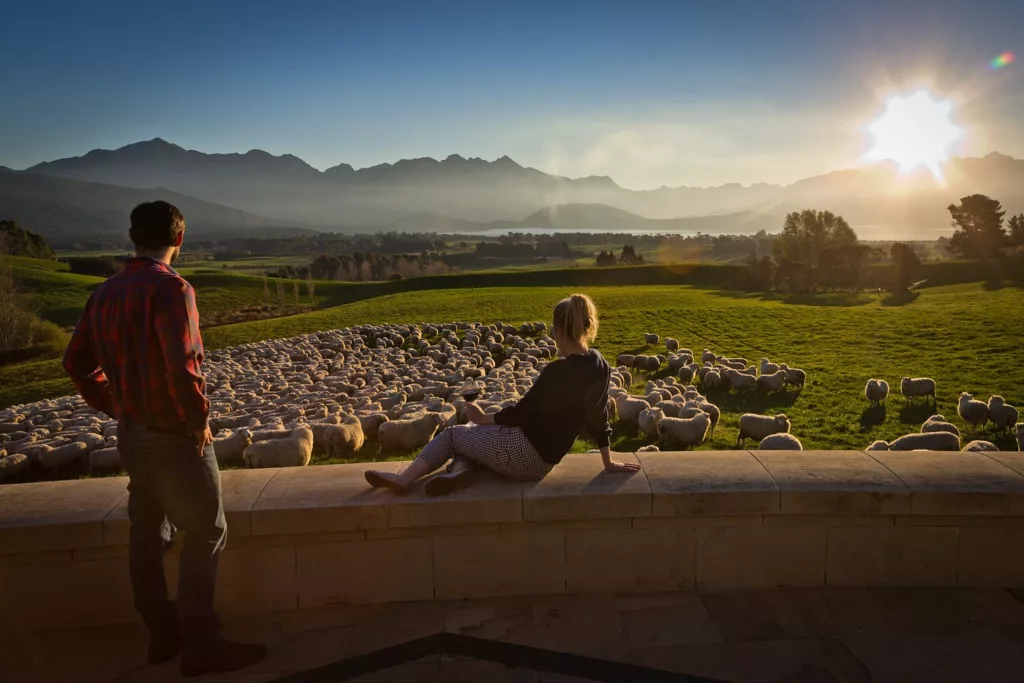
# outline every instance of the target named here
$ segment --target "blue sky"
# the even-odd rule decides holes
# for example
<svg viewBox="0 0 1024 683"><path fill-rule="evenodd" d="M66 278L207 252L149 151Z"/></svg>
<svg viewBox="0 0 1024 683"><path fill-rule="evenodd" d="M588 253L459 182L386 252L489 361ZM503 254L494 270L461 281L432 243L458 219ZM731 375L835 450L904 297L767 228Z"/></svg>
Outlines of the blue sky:
<svg viewBox="0 0 1024 683"><path fill-rule="evenodd" d="M881 111L884 97L924 85L957 103L956 120L968 131L958 152L977 155L997 150L1024 158L1024 62L993 72L986 64L1007 49L1024 59L1024 2L875 1L845 2L509 2L503 3L179 1L162 7L148 2L33 2L7 5L0 71L0 164L20 169L41 161L157 137L209 153L257 149L297 155L319 169L346 162L358 167L418 156L510 156L521 163L568 175L608 174L627 187L734 182L785 182L858 163L867 146L866 124Z"/></svg>

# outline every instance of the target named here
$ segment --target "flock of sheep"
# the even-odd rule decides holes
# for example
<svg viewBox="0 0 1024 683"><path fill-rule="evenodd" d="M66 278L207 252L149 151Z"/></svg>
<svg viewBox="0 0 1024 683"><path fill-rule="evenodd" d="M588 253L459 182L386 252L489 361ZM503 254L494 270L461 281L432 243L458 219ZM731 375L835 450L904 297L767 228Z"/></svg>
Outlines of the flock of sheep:
<svg viewBox="0 0 1024 683"><path fill-rule="evenodd" d="M918 433L907 434L889 442L877 440L868 446L866 450L888 450L895 451L918 450L943 451L999 451L998 447L988 440L972 440L961 448L961 434L959 428L939 413L928 417ZM1018 409L1006 403L1002 396L992 394L987 403L977 400L966 391L959 395L957 410L958 415L970 427L976 431L984 429L989 422L999 434L1014 433L1019 450L1024 450L1024 423L1018 423L1019 415ZM907 401L922 397L930 397L934 405L936 389L936 381L930 378L905 378L901 379L901 393ZM889 385L884 380L869 379L865 387L865 397L871 405L881 405L889 395Z"/></svg>
<svg viewBox="0 0 1024 683"><path fill-rule="evenodd" d="M377 442L382 455L409 454L423 447L441 428L460 423L467 388L479 391L478 406L490 414L518 401L557 352L543 322L512 325L456 322L443 324L369 325L318 332L288 339L262 341L210 352L205 363L216 457L223 466L274 467L307 465L315 451L334 459L354 458L367 442ZM764 359L757 365L704 350L698 356L671 338L664 340L665 355L618 355L611 377L609 415L657 442L640 450L691 448L704 443L721 420L721 410L696 388L710 393L733 390L741 394L758 394L805 386L806 372ZM52 478L121 471L116 423L75 396L46 400L0 410L0 482L18 477ZM741 414L737 447L753 439L761 450L803 450L786 415ZM940 416L932 416L919 432L890 442L876 442L868 448L894 450L959 450L960 432ZM963 393L957 413L976 428L990 422L1001 430L1014 430L1019 444L1024 438L1024 425L1017 425L1018 411L995 395L985 404ZM900 392L907 398L936 395L934 380L903 378ZM869 380L864 394L871 403L881 403L888 395L888 386L883 380ZM672 371L666 378L646 380L642 396L634 394L633 369L651 377L666 366ZM965 449L995 449L991 442L975 441ZM644 340L649 346L661 343L658 335L648 334Z"/></svg>

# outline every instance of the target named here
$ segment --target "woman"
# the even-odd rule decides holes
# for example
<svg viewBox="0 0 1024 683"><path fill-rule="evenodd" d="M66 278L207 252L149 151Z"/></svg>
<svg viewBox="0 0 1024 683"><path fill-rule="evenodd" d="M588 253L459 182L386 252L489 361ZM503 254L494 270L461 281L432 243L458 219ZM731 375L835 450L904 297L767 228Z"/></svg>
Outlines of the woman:
<svg viewBox="0 0 1024 683"><path fill-rule="evenodd" d="M576 294L558 303L554 309L552 333L561 358L546 366L525 396L516 404L489 415L472 403L466 405L462 414L471 424L449 427L432 440L412 463L400 474L369 470L365 478L373 487L384 487L401 494L405 494L415 481L452 461L449 471L428 481L424 489L428 495L444 495L468 485L473 480L473 462L478 463L503 476L523 481L539 481L566 455L584 428L598 443L606 472L631 472L639 469L639 465L614 461L610 458L609 441L611 431L607 410L610 368L601 354L587 345L596 337L598 326L597 309L587 295Z"/></svg>

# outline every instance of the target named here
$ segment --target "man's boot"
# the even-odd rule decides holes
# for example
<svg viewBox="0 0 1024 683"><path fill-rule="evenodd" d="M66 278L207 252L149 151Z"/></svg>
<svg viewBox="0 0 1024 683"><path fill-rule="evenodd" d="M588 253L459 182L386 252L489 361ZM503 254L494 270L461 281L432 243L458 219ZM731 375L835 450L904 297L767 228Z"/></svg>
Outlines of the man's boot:
<svg viewBox="0 0 1024 683"><path fill-rule="evenodd" d="M475 475L472 461L464 458L456 458L449 467L447 472L435 476L426 482L424 489L426 494L430 496L438 496L447 495L472 483Z"/></svg>
<svg viewBox="0 0 1024 683"><path fill-rule="evenodd" d="M229 672L245 668L262 660L267 654L266 646L259 644L248 644L236 643L223 638L218 634L213 634L200 639L188 638L181 660L181 676L186 677L195 677L215 673Z"/></svg>

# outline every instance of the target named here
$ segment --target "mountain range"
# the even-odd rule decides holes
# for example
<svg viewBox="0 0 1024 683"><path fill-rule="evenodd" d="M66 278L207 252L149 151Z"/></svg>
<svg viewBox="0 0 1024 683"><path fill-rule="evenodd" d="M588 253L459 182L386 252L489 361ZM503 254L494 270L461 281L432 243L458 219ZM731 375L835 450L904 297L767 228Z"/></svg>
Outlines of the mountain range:
<svg viewBox="0 0 1024 683"><path fill-rule="evenodd" d="M945 167L945 182L938 182L926 171L905 175L888 162L816 176L788 185L766 184L663 188L639 191L624 189L604 175L570 179L523 166L506 156L493 161L451 155L441 161L424 157L358 169L344 163L321 172L293 155L273 155L257 149L241 154L209 154L183 148L159 138L111 150L95 150L83 155L42 163L20 172L0 167L0 217L10 217L45 233L73 234L82 231L123 232L129 207L146 198L163 197L182 206L191 227L209 234L264 229L455 231L471 232L532 227L566 230L630 230L750 233L760 229L779 230L785 212L807 208L827 209L844 216L863 238L927 239L951 232L946 205L968 194L984 193L1001 200L1010 213L1024 212L1024 161L995 153L980 158L954 158Z"/></svg>

